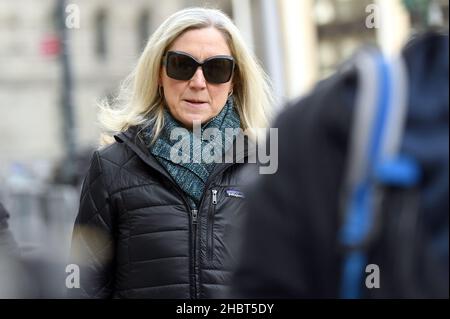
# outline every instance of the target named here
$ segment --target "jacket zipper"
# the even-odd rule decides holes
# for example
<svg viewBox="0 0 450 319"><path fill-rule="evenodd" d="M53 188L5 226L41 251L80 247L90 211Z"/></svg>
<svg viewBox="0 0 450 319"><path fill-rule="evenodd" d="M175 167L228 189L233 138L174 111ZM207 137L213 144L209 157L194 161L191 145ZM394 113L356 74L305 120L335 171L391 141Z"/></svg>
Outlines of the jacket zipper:
<svg viewBox="0 0 450 319"><path fill-rule="evenodd" d="M214 222L215 210L217 203L217 191L218 190L214 189L210 192L212 192L212 203L211 207L209 211L207 233L207 257L209 262L211 262L213 258L214 240L213 235L214 237L214 232L213 230L214 226Z"/></svg>
<svg viewBox="0 0 450 319"><path fill-rule="evenodd" d="M197 231L198 209L191 209L191 217L192 237L191 239L192 243L191 247L192 247L191 253L193 257L191 261L192 265L191 265L193 272L192 270L191 279L193 284L194 285L190 288L193 289L192 295L193 299L197 299L197 283L196 276L197 272L196 259L196 253L197 249L196 245Z"/></svg>
<svg viewBox="0 0 450 319"><path fill-rule="evenodd" d="M194 209L191 210L192 224L195 225L197 224L197 220L198 210Z"/></svg>
<svg viewBox="0 0 450 319"><path fill-rule="evenodd" d="M205 191L200 200L200 202L198 206L198 212L202 211L203 204L206 193L210 186L213 179L214 178L225 171L227 169L233 165L226 165L212 175L209 176L208 179L205 184ZM197 299L197 294L200 288L201 287L197 287L198 284L201 284L195 279L195 275L197 274L196 262L197 258L197 253L195 250L194 255L194 260L193 264L194 274L194 289L195 295L194 293L194 298ZM194 238L194 244L195 246L195 242L196 238ZM193 234L196 236L196 233ZM207 251L206 254L208 253Z"/></svg>

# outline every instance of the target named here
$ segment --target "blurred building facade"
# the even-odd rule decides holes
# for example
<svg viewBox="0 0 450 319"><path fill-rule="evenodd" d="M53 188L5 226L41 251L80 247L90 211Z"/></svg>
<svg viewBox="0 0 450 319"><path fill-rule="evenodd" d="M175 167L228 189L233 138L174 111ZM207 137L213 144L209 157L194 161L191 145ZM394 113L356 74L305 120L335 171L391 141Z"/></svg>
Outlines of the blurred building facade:
<svg viewBox="0 0 450 319"><path fill-rule="evenodd" d="M66 1L67 5L76 5L79 10L79 26L68 30L68 52L73 81L72 95L76 145L79 149L89 145L96 145L99 131L96 121L96 101L116 92L121 80L130 72L148 37L167 16L184 6L205 5L221 8L233 18L271 77L280 102L306 93L317 80L333 71L338 63L349 56L361 43L378 43L388 51L394 51L402 45L410 33L411 25L400 0L218 0L214 1L184 0L157 1L153 0L76 0ZM12 161L19 160L35 163L41 172L49 169L44 162L58 160L64 156L63 118L61 108L61 66L57 54L56 5L58 0L0 0L0 117L3 121L0 126L0 176L5 175ZM375 4L381 18L378 26L366 26ZM440 6L444 6L444 20L448 21L448 1L435 1ZM74 13L68 9L67 15Z"/></svg>
<svg viewBox="0 0 450 319"><path fill-rule="evenodd" d="M26 163L40 161L61 159L64 155L63 120L61 107L62 85L62 77L61 64L58 55L57 4L58 0L0 0L0 70L0 116L3 120L0 126L0 162L4 163L20 159ZM67 5L76 5L79 10L79 27L68 28L68 53L73 82L72 91L76 143L78 147L96 144L99 132L96 122L96 103L102 98L114 92L135 63L147 37L164 18L182 6L181 1L168 1L164 2L137 0L131 2L119 0L112 1L100 0L93 1L79 0L77 1L66 1ZM67 16L71 14L69 9Z"/></svg>
<svg viewBox="0 0 450 319"><path fill-rule="evenodd" d="M74 140L77 151L96 147L99 135L96 104L101 99L115 94L121 82L132 69L148 38L161 22L174 12L188 6L206 6L220 8L231 16L271 78L278 101L277 107L287 100L307 93L317 81L332 72L342 60L350 56L354 49L364 43L378 44L388 53L396 53L420 21L420 15L409 19L401 0L138 0L66 0L66 17L79 14L79 21L71 20L76 24L67 30L68 59L72 78ZM32 241L30 229L38 229L36 225L56 220L70 224L76 214L78 187L52 188L56 163L63 161L66 155L64 128L67 124L63 116L62 95L64 89L61 62L59 55L61 45L58 41L58 0L0 0L0 199L15 215L12 225L29 224L22 232L23 237ZM434 24L448 25L448 0L430 0L434 7L430 14ZM67 218L62 221L51 214L60 211L68 212ZM42 214L41 219L34 221L26 216ZM83 175L87 167L78 167L78 173Z"/></svg>

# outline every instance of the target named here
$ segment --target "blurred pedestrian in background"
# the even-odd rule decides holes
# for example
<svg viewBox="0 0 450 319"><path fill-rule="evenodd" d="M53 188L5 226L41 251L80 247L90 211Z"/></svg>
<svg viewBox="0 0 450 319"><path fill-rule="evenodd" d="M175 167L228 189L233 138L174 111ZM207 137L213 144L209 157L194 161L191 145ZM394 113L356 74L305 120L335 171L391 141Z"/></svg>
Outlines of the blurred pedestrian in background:
<svg viewBox="0 0 450 319"><path fill-rule="evenodd" d="M60 298L65 297L64 282L65 277L64 268L65 268L64 261L51 255L44 249L28 251L25 247L20 247L17 243L8 225L9 214L0 202L0 299L19 298Z"/></svg>
<svg viewBox="0 0 450 319"><path fill-rule="evenodd" d="M235 137L226 134L225 128L248 130L267 127L271 94L264 72L246 46L238 30L227 16L218 10L190 8L178 12L167 19L152 35L135 69L120 94L116 105L103 105L101 118L106 130L102 140L108 145L94 153L90 169L84 182L78 216L75 223L72 245L72 261L80 266L81 288L70 290L71 296L93 298L209 298L222 296L229 282L234 258L232 239L238 227L244 200L239 186L244 182L239 173L248 154L247 149L235 154L233 163L193 161L207 147L212 145L224 154L234 149ZM180 128L188 134L189 145L182 155L190 160L181 163L174 160L172 152L179 141L177 135L171 136ZM223 135L209 140L194 134L195 122L201 123L201 133L208 129L215 129Z"/></svg>
<svg viewBox="0 0 450 319"><path fill-rule="evenodd" d="M13 236L8 228L8 223L9 215L4 206L0 202L0 298L8 298L19 297L20 292L13 288L18 284L11 279L11 275L13 268L12 266L19 255L18 248Z"/></svg>
<svg viewBox="0 0 450 319"><path fill-rule="evenodd" d="M279 168L276 174L262 176L256 184L250 186L247 196L249 214L239 267L234 280L234 297L257 298L330 298L345 297L404 298L449 298L448 244L449 240L449 167L448 34L431 34L416 37L402 52L407 72L405 78L389 77L385 69L381 70L378 85L376 81L379 67L386 68L381 60L375 60L374 70L369 62L361 67L365 77L354 67L345 67L332 77L320 83L310 95L291 104L279 117L275 125L279 130ZM398 139L400 155L412 160L392 163L378 162L371 148L378 138L388 143ZM400 91L388 89L397 85L406 78L405 105L404 123L386 116L389 102ZM357 111L364 118L374 119L374 139L363 140L359 130L351 130L356 125L364 131L369 125L356 115ZM403 137L379 134L383 118L395 130L402 131ZM386 107L377 117L357 108L373 103ZM354 186L351 173L364 166L360 173L366 179L351 190L347 186ZM352 162L355 145L368 151L362 155L367 161ZM401 98L392 107L390 115L401 110ZM363 97L361 91L370 92ZM354 283L353 289L345 290Z"/></svg>
<svg viewBox="0 0 450 319"><path fill-rule="evenodd" d="M9 214L1 203L0 204L0 248L2 252L3 253L9 255L14 255L18 253L18 248L12 234L8 228L8 224Z"/></svg>

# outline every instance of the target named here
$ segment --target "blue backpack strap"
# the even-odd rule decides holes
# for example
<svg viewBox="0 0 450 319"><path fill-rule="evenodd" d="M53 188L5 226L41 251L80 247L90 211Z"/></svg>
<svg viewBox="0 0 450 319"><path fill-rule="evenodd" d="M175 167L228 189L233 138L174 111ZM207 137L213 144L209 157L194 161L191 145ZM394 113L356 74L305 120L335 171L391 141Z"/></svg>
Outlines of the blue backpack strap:
<svg viewBox="0 0 450 319"><path fill-rule="evenodd" d="M407 79L406 70L400 58L389 61L375 49L367 49L359 52L352 61L358 75L358 90L351 133L350 151L342 200L343 223L339 235L340 243L345 252L343 260L342 279L340 294L342 298L357 298L361 296L361 288L364 282L363 276L367 262L365 246L370 237L374 222L377 193L378 189L375 184L387 182L388 184L409 185L416 183L418 178L418 170L413 160L402 158L398 156L405 121L407 98Z"/></svg>

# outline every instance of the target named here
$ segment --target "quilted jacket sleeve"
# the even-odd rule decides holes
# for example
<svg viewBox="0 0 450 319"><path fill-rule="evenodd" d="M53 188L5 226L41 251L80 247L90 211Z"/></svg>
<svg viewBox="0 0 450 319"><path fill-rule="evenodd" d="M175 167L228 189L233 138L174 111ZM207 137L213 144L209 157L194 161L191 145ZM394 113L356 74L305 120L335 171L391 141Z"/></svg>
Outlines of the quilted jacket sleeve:
<svg viewBox="0 0 450 319"><path fill-rule="evenodd" d="M70 288L68 296L74 298L108 298L112 296L114 279L114 249L113 214L114 210L111 205L110 199L105 179L106 173L103 168L101 158L98 152L95 152L92 158L91 165L87 175L84 180L80 199L79 211L75 223L72 238L71 256L70 259L72 263L79 266L79 287Z"/></svg>

